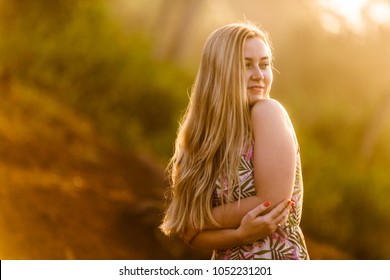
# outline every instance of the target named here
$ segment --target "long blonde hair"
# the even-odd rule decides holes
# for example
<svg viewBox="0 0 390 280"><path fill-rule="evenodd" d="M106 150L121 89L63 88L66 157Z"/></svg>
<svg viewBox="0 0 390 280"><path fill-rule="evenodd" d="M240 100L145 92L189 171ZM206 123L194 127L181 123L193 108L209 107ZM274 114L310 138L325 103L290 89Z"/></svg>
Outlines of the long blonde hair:
<svg viewBox="0 0 390 280"><path fill-rule="evenodd" d="M243 55L243 50L246 39L259 36L271 50L271 47L267 34L257 26L250 22L226 25L214 31L209 37L205 44L197 76L193 86L189 104L180 125L175 145L175 152L168 167L171 181L170 194L170 202L160 228L166 235L183 233L188 222L196 229L202 229L206 223L217 224L212 215L213 198L217 185L218 178L223 178L227 183L228 191L239 182L238 170L243 148L252 142L252 132L245 74L245 61ZM218 187L225 188L224 183Z"/></svg>

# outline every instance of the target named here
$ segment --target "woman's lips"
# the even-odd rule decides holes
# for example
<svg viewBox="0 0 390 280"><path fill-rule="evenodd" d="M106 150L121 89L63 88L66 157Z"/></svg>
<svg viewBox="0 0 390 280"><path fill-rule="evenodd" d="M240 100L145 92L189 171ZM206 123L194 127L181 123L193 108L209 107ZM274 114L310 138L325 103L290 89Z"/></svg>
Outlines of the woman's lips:
<svg viewBox="0 0 390 280"><path fill-rule="evenodd" d="M263 93L264 89L264 87L260 86L251 86L247 88L249 89L248 90L252 93L255 94L259 94Z"/></svg>

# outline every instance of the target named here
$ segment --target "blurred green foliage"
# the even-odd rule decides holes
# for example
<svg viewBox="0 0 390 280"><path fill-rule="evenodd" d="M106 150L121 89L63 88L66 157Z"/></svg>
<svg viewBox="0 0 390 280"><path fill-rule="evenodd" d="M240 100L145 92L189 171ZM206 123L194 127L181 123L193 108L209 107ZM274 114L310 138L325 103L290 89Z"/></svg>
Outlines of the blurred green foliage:
<svg viewBox="0 0 390 280"><path fill-rule="evenodd" d="M276 77L274 85L274 94L287 107L296 128L301 147L305 188L304 210L302 223L305 231L321 240L330 240L358 259L390 259L390 242L386 240L390 233L390 176L387 170L390 165L390 121L390 88L388 70L390 55L385 49L390 43L390 29L385 29L374 35L360 36L352 34L328 35L316 25L305 28L307 33L304 40L291 40L287 51L281 46L278 69L282 74ZM292 34L299 34L301 27L297 25Z"/></svg>
<svg viewBox="0 0 390 280"><path fill-rule="evenodd" d="M151 44L141 32L130 32L120 25L107 15L107 4L103 1L59 1L55 4L48 1L40 0L34 2L28 1L9 2L2 1L0 13L0 31L3 35L0 44L0 74L4 82L17 81L50 91L63 101L78 109L94 120L100 132L129 149L137 148L151 151L161 155L169 155L172 150L172 139L175 135L178 108L184 108L188 97L185 90L192 85L187 74L169 62L153 60L151 52L152 48Z"/></svg>
<svg viewBox="0 0 390 280"><path fill-rule="evenodd" d="M277 85L275 89L277 93L287 106L295 124L300 142L303 160L305 189L303 223L305 230L321 240L331 240L346 251L360 259L390 258L390 243L386 239L390 232L390 194L390 177L387 170L390 165L389 128L390 90L384 61L390 62L390 56L384 49L390 42L389 29L378 38L361 38L358 42L354 42L357 38L350 34L334 38L323 35L309 36L303 41L297 41L290 47L294 50L303 50L288 58L289 64L280 66L281 78L287 80Z"/></svg>
<svg viewBox="0 0 390 280"><path fill-rule="evenodd" d="M390 243L388 239L390 231L390 177L387 170L390 165L390 117L390 89L388 69L390 54L386 49L390 44L390 29L377 29L375 34L361 37L352 34L328 35L312 15L294 20L283 33L270 22L270 31L275 45L276 67L280 73L275 76L273 96L285 105L294 123L301 146L305 187L303 222L304 231L315 238L335 244L358 259L390 259ZM171 154L179 117L188 102L188 92L195 74L193 70L187 70L173 59L157 57L154 53L161 41L152 38L164 37L156 31L151 38L144 27L127 27L109 13L108 3L102 0L90 1L73 0L52 2L43 0L31 1L10 1L0 0L0 81L3 86L16 82L49 92L92 119L103 136L114 140L125 149L154 153L164 164ZM266 5L276 10L281 3ZM283 18L288 18L290 10L285 10Z"/></svg>

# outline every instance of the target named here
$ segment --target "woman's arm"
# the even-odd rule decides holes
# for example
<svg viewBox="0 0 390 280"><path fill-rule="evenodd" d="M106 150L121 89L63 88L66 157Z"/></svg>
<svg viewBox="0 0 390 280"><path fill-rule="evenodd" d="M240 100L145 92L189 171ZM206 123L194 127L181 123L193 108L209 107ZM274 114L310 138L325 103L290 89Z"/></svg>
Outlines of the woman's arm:
<svg viewBox="0 0 390 280"><path fill-rule="evenodd" d="M295 138L295 133L288 115L280 103L272 99L259 100L253 107L252 112L252 118L254 137L254 178L257 196L263 197L274 204L282 200L291 198L293 191L296 168L296 156L297 150Z"/></svg>
<svg viewBox="0 0 390 280"><path fill-rule="evenodd" d="M205 230L200 232L190 240L183 239L194 248L199 249L225 249L246 244L250 244L257 240L261 239L274 232L275 232L279 224L283 223L287 216L291 208L291 204L289 200L284 200L266 214L263 214L269 210L270 206L267 202L261 204L250 211L243 217L239 227L236 229L225 229Z"/></svg>
<svg viewBox="0 0 390 280"><path fill-rule="evenodd" d="M208 227L205 229L210 229L233 228L237 228L240 224L243 217L250 211L265 201L265 199L262 199L257 195L244 198L239 200L215 207L212 210L212 214L214 218L218 223L219 227L209 224L205 225Z"/></svg>
<svg viewBox="0 0 390 280"><path fill-rule="evenodd" d="M237 201L213 208L213 216L220 225L220 228L237 228L240 224L242 217L249 211L265 200L269 200L272 205L276 205L284 199L291 198L292 194L295 175L296 161L296 154L297 148L295 142L295 133L288 115L282 106L276 100L270 99L263 99L254 104L251 113L254 138L254 176L256 195ZM216 228L215 226L207 225L209 229Z"/></svg>

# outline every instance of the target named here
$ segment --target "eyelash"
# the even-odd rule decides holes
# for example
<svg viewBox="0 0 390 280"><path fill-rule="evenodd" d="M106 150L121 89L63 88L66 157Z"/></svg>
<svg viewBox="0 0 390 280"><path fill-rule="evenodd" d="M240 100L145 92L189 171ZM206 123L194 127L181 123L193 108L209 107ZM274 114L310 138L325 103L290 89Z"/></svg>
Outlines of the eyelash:
<svg viewBox="0 0 390 280"><path fill-rule="evenodd" d="M270 64L271 63L266 62L268 63L265 63L259 64L259 66L261 69L265 69L269 68ZM252 66L252 65L251 63L247 63L244 65L248 68Z"/></svg>

